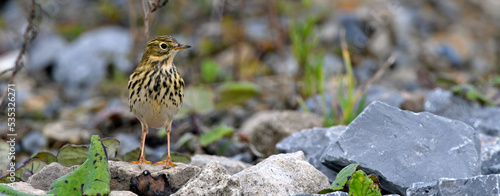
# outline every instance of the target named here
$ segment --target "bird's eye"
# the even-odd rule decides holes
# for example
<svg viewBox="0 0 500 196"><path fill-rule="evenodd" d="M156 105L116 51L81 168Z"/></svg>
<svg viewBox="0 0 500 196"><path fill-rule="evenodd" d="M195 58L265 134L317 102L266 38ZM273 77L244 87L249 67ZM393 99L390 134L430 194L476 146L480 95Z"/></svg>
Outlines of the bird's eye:
<svg viewBox="0 0 500 196"><path fill-rule="evenodd" d="M164 43L161 43L160 46L162 49L166 49L167 47L168 46Z"/></svg>

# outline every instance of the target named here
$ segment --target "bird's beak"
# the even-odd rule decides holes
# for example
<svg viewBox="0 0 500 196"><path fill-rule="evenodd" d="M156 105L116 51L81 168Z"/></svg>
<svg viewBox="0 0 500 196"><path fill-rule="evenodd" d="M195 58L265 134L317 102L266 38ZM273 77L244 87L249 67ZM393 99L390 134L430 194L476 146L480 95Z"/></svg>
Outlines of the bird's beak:
<svg viewBox="0 0 500 196"><path fill-rule="evenodd" d="M173 48L177 50L182 49L186 49L191 47L192 46L180 44L177 46Z"/></svg>

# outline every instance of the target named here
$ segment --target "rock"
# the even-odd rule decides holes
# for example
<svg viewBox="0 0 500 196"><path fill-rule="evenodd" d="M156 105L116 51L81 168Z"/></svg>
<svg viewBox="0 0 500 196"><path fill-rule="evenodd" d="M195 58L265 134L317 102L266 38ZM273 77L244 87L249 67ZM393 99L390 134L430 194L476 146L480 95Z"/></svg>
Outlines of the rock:
<svg viewBox="0 0 500 196"><path fill-rule="evenodd" d="M285 53L286 54L273 53L267 54L264 58L264 64L270 67L272 71L276 74L289 76L293 76L297 74L298 73L300 68L297 60L290 50L291 49L287 49Z"/></svg>
<svg viewBox="0 0 500 196"><path fill-rule="evenodd" d="M44 128L43 129L43 135L49 139L51 139L62 142L68 142L73 144L77 144L81 141L88 140L90 140L91 134L90 130L79 127L74 125L70 125L70 123L65 121L61 122L55 122L46 124Z"/></svg>
<svg viewBox="0 0 500 196"><path fill-rule="evenodd" d="M47 142L47 138L43 137L43 135L38 132L33 132L35 131L28 133L27 135L22 138L21 142L23 149L29 153L29 154L33 154L38 152L46 148Z"/></svg>
<svg viewBox="0 0 500 196"><path fill-rule="evenodd" d="M349 196L349 194L345 192L337 191L335 192L334 192L326 194L296 194L293 196Z"/></svg>
<svg viewBox="0 0 500 196"><path fill-rule="evenodd" d="M431 195L436 196L469 195L500 195L500 174L495 174L493 175L481 175L469 178L441 178L436 181L430 182L423 182L413 183L407 191L405 195L412 196L427 196Z"/></svg>
<svg viewBox="0 0 500 196"><path fill-rule="evenodd" d="M316 115L307 113L294 111L262 111L255 114L242 125L239 133L240 137L247 138L250 144L254 146L256 150L265 156L269 156L276 153L275 145L280 141L295 132L297 132L303 129L321 126L323 125L323 118Z"/></svg>
<svg viewBox="0 0 500 196"><path fill-rule="evenodd" d="M167 169L163 169L163 165L156 165L158 166L143 164L140 170L136 164L131 164L127 162L119 161L108 161L111 176L111 180L110 185L111 190L129 190L130 179L133 177L139 176L142 172L146 170L150 171L151 176L155 177L164 174L166 175L168 180L171 187L179 188L183 186L186 182L197 174L201 170L198 167L191 165L179 163L176 163L177 167Z"/></svg>
<svg viewBox="0 0 500 196"><path fill-rule="evenodd" d="M274 39L274 34L268 23L269 23L269 19L266 17L262 17L258 18L250 18L243 21L243 26L245 34L249 39L255 41L260 42L265 41L269 41Z"/></svg>
<svg viewBox="0 0 500 196"><path fill-rule="evenodd" d="M493 136L500 136L500 122L495 119L500 119L500 107L496 107L480 108L477 104L471 103L461 98L453 96L451 92L438 89L429 93L426 97L424 105L426 111L442 116L453 119L462 121L470 125L485 134Z"/></svg>
<svg viewBox="0 0 500 196"><path fill-rule="evenodd" d="M138 195L130 191L111 191L109 195L110 196L136 196Z"/></svg>
<svg viewBox="0 0 500 196"><path fill-rule="evenodd" d="M465 178L480 175L480 143L477 132L473 128L462 122L449 119L425 112L421 113L415 113L401 110L380 102L375 102L370 105L355 119L339 137L337 142L330 145L325 151L322 158L323 164L337 171L352 163L361 163L359 168L370 174L376 174L383 189L391 193L405 194L407 189L412 183L433 181L443 177L450 178Z"/></svg>
<svg viewBox="0 0 500 196"><path fill-rule="evenodd" d="M254 166L248 168L232 176L239 178L242 188L243 195L289 195L303 193L311 194L316 193L324 188L329 186L328 178L306 161L303 152L299 151L294 153L273 155Z"/></svg>
<svg viewBox="0 0 500 196"><path fill-rule="evenodd" d="M237 178L228 175L223 165L218 162L214 161L207 164L205 168L195 177L190 180L180 189L173 195L183 196L184 195L188 196L191 195L211 195L215 196L220 195L241 195L241 187L240 183Z"/></svg>
<svg viewBox="0 0 500 196"><path fill-rule="evenodd" d="M191 162L189 163L198 167L203 168L207 166L207 164L208 164L214 161L220 163L226 170L229 175L232 175L237 173L244 169L245 169L251 166L250 164L239 161L226 157L210 155L200 155L198 154L191 157Z"/></svg>
<svg viewBox="0 0 500 196"><path fill-rule="evenodd" d="M481 172L483 175L492 174L500 174L500 142L500 138L498 137L492 137L487 135L481 134L479 134L481 142L481 162L482 160Z"/></svg>
<svg viewBox="0 0 500 196"><path fill-rule="evenodd" d="M44 167L38 172L29 177L27 182L33 186L34 188L43 190L48 191L52 182L58 178L67 174L80 167L76 165L71 167L67 167L63 166L56 162L54 162Z"/></svg>
<svg viewBox="0 0 500 196"><path fill-rule="evenodd" d="M276 147L279 153L291 153L299 151L303 151L307 161L329 178L330 182L334 180L337 174L338 173L325 166L321 163L320 159L324 151L327 146L326 144L335 143L338 137L346 128L345 126L335 126L328 128L320 128L306 129L292 134L277 144Z"/></svg>
<svg viewBox="0 0 500 196"><path fill-rule="evenodd" d="M70 98L78 98L80 100L87 98L88 94L106 75L107 66L110 64L114 65L118 69L124 72L129 72L132 68L132 64L127 59L127 55L131 48L132 43L130 35L128 30L116 27L106 27L86 32L79 37L57 56L53 74L53 78L59 83L63 84L65 94Z"/></svg>
<svg viewBox="0 0 500 196"><path fill-rule="evenodd" d="M67 44L64 38L57 34L51 34L47 33L47 34L38 35L33 42L31 47L29 47L29 63L27 67L28 71L35 74L43 70L51 64L55 62L56 57L65 49Z"/></svg>
<svg viewBox="0 0 500 196"><path fill-rule="evenodd" d="M4 185L18 191L29 194L38 195L43 195L47 194L47 191L34 188L33 186L26 182L14 182L12 183L2 183L2 185ZM0 194L0 195L4 195L2 194Z"/></svg>

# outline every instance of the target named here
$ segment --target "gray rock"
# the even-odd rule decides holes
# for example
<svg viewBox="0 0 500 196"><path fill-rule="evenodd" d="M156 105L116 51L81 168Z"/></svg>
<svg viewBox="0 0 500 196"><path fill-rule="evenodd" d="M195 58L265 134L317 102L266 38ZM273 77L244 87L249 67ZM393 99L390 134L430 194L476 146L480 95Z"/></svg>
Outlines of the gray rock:
<svg viewBox="0 0 500 196"><path fill-rule="evenodd" d="M52 63L54 63L57 56L65 49L67 44L64 38L57 34L44 34L38 36L33 41L32 45L29 49L29 63L27 67L27 70L32 73L36 73L44 69Z"/></svg>
<svg viewBox="0 0 500 196"><path fill-rule="evenodd" d="M338 137L346 128L345 126L335 126L328 128L320 128L306 129L299 132L294 133L277 144L276 147L279 153L290 153L300 151L304 152L304 154L309 163L328 177L330 181L334 180L337 174L338 173L327 167L321 163L320 159L324 151L328 144L336 142Z"/></svg>
<svg viewBox="0 0 500 196"><path fill-rule="evenodd" d="M273 155L254 166L248 168L234 175L241 183L243 195L289 195L302 193L311 194L316 193L324 188L329 186L328 178L306 161L303 152L299 151L294 153Z"/></svg>
<svg viewBox="0 0 500 196"><path fill-rule="evenodd" d="M65 94L69 97L83 99L87 96L91 89L101 81L106 75L107 66L111 64L115 66L120 70L126 72L132 70L132 64L127 59L127 55L131 48L131 38L128 30L116 27L106 27L95 30L89 31L80 36L77 40L72 43L57 56L53 74L54 79L59 83L64 85Z"/></svg>
<svg viewBox="0 0 500 196"><path fill-rule="evenodd" d="M27 182L34 188L43 190L48 191L52 182L58 178L67 174L79 167L77 166L67 167L63 166L56 162L54 162L44 167L38 172L29 177Z"/></svg>
<svg viewBox="0 0 500 196"><path fill-rule="evenodd" d="M196 195L205 195L209 196L211 195L215 196L222 195L241 195L241 187L240 183L237 178L235 178L227 174L227 171L225 170L223 165L218 162L214 161L207 164L205 168L195 177L190 180L181 188L173 195L181 196Z"/></svg>
<svg viewBox="0 0 500 196"><path fill-rule="evenodd" d="M432 182L423 182L413 183L408 189L406 193L409 196L443 196L466 195L500 195L500 174L495 174L493 175L481 175L469 178L462 178L458 179L452 178L442 178L436 181Z"/></svg>
<svg viewBox="0 0 500 196"><path fill-rule="evenodd" d="M203 168L207 166L207 164L208 164L214 161L220 163L226 170L228 174L232 175L237 173L244 169L245 169L253 165L246 163L226 157L211 155L198 155L198 154L191 157L191 162L189 163L198 167Z"/></svg>
<svg viewBox="0 0 500 196"><path fill-rule="evenodd" d="M47 138L38 132L37 132L34 131L29 133L23 137L21 143L24 150L31 154L33 154L42 150L46 147L47 143Z"/></svg>
<svg viewBox="0 0 500 196"><path fill-rule="evenodd" d="M140 170L136 164L131 164L127 162L119 161L108 161L111 176L110 189L113 190L129 190L130 180L133 177L140 175L142 171L147 170L151 172L151 176L155 177L165 173L169 182L170 186L177 188L181 187L189 180L197 174L201 170L198 167L191 165L179 163L176 163L177 167L167 169L163 169L163 165L156 165L158 166L143 164Z"/></svg>
<svg viewBox="0 0 500 196"><path fill-rule="evenodd" d="M264 58L264 64L269 66L274 73L281 75L293 76L296 75L299 71L299 65L297 60L293 54L291 52L289 48L285 54L273 53L267 54Z"/></svg>
<svg viewBox="0 0 500 196"><path fill-rule="evenodd" d="M15 182L11 183L2 183L2 185L12 188L14 190L29 194L38 195L44 195L48 192L46 190L42 190L32 187L33 186L26 182ZM3 195L1 192L0 195Z"/></svg>
<svg viewBox="0 0 500 196"><path fill-rule="evenodd" d="M251 18L244 20L243 24L244 28L245 35L249 38L254 41L266 41L273 40L273 36L274 34L272 30L269 25L269 19L266 17L262 17L258 18Z"/></svg>
<svg viewBox="0 0 500 196"><path fill-rule="evenodd" d="M481 134L479 134L481 142L481 162L482 160L481 172L483 175L492 174L500 174L500 138L498 137L492 137L487 135Z"/></svg>
<svg viewBox="0 0 500 196"><path fill-rule="evenodd" d="M480 143L477 132L473 128L462 122L449 119L425 112L421 113L415 113L401 110L380 102L374 102L365 109L347 128L339 137L337 142L330 145L326 150L322 158L322 162L329 167L338 171L351 163L361 163L360 168L367 173L377 175L383 189L392 193L405 194L406 190L412 183L433 181L443 177L452 178L463 178L475 176L480 174Z"/></svg>
<svg viewBox="0 0 500 196"><path fill-rule="evenodd" d="M462 121L470 125L485 134L493 136L500 136L500 121L496 120L500 118L500 107L494 107L482 108L461 98L453 96L451 92L438 89L429 93L426 97L424 105L426 111L442 116L453 119Z"/></svg>
<svg viewBox="0 0 500 196"><path fill-rule="evenodd" d="M110 196L136 196L138 195L130 191L114 191L112 190L109 195Z"/></svg>
<svg viewBox="0 0 500 196"><path fill-rule="evenodd" d="M269 156L276 153L275 145L280 141L293 133L308 128L323 126L323 118L316 115L307 113L294 111L262 111L255 114L242 125L239 133L241 137L249 138L249 143L259 152L265 156Z"/></svg>

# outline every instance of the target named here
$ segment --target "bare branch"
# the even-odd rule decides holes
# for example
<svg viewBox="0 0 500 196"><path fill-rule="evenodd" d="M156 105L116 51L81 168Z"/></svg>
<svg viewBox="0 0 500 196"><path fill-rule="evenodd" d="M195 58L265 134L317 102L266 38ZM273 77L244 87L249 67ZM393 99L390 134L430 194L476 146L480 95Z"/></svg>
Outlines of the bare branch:
<svg viewBox="0 0 500 196"><path fill-rule="evenodd" d="M35 37L37 32L36 31L34 27L34 23L33 23L35 16L35 0L31 0L30 14L28 18L28 25L24 33L23 38L24 39L21 48L21 50L15 62L15 66L14 66L12 75L11 76L7 85L12 84L16 74L23 66L24 68L24 62L20 61L24 55L26 51L27 46ZM6 87L1 97L0 98L0 106L2 105L4 101L8 91L8 88ZM8 71L10 70L5 70Z"/></svg>
<svg viewBox="0 0 500 196"><path fill-rule="evenodd" d="M143 14L144 22L144 34L147 42L149 39L149 15L155 11L159 8L162 7L167 4L169 0L143 0L142 3ZM148 6L146 9L146 5Z"/></svg>

